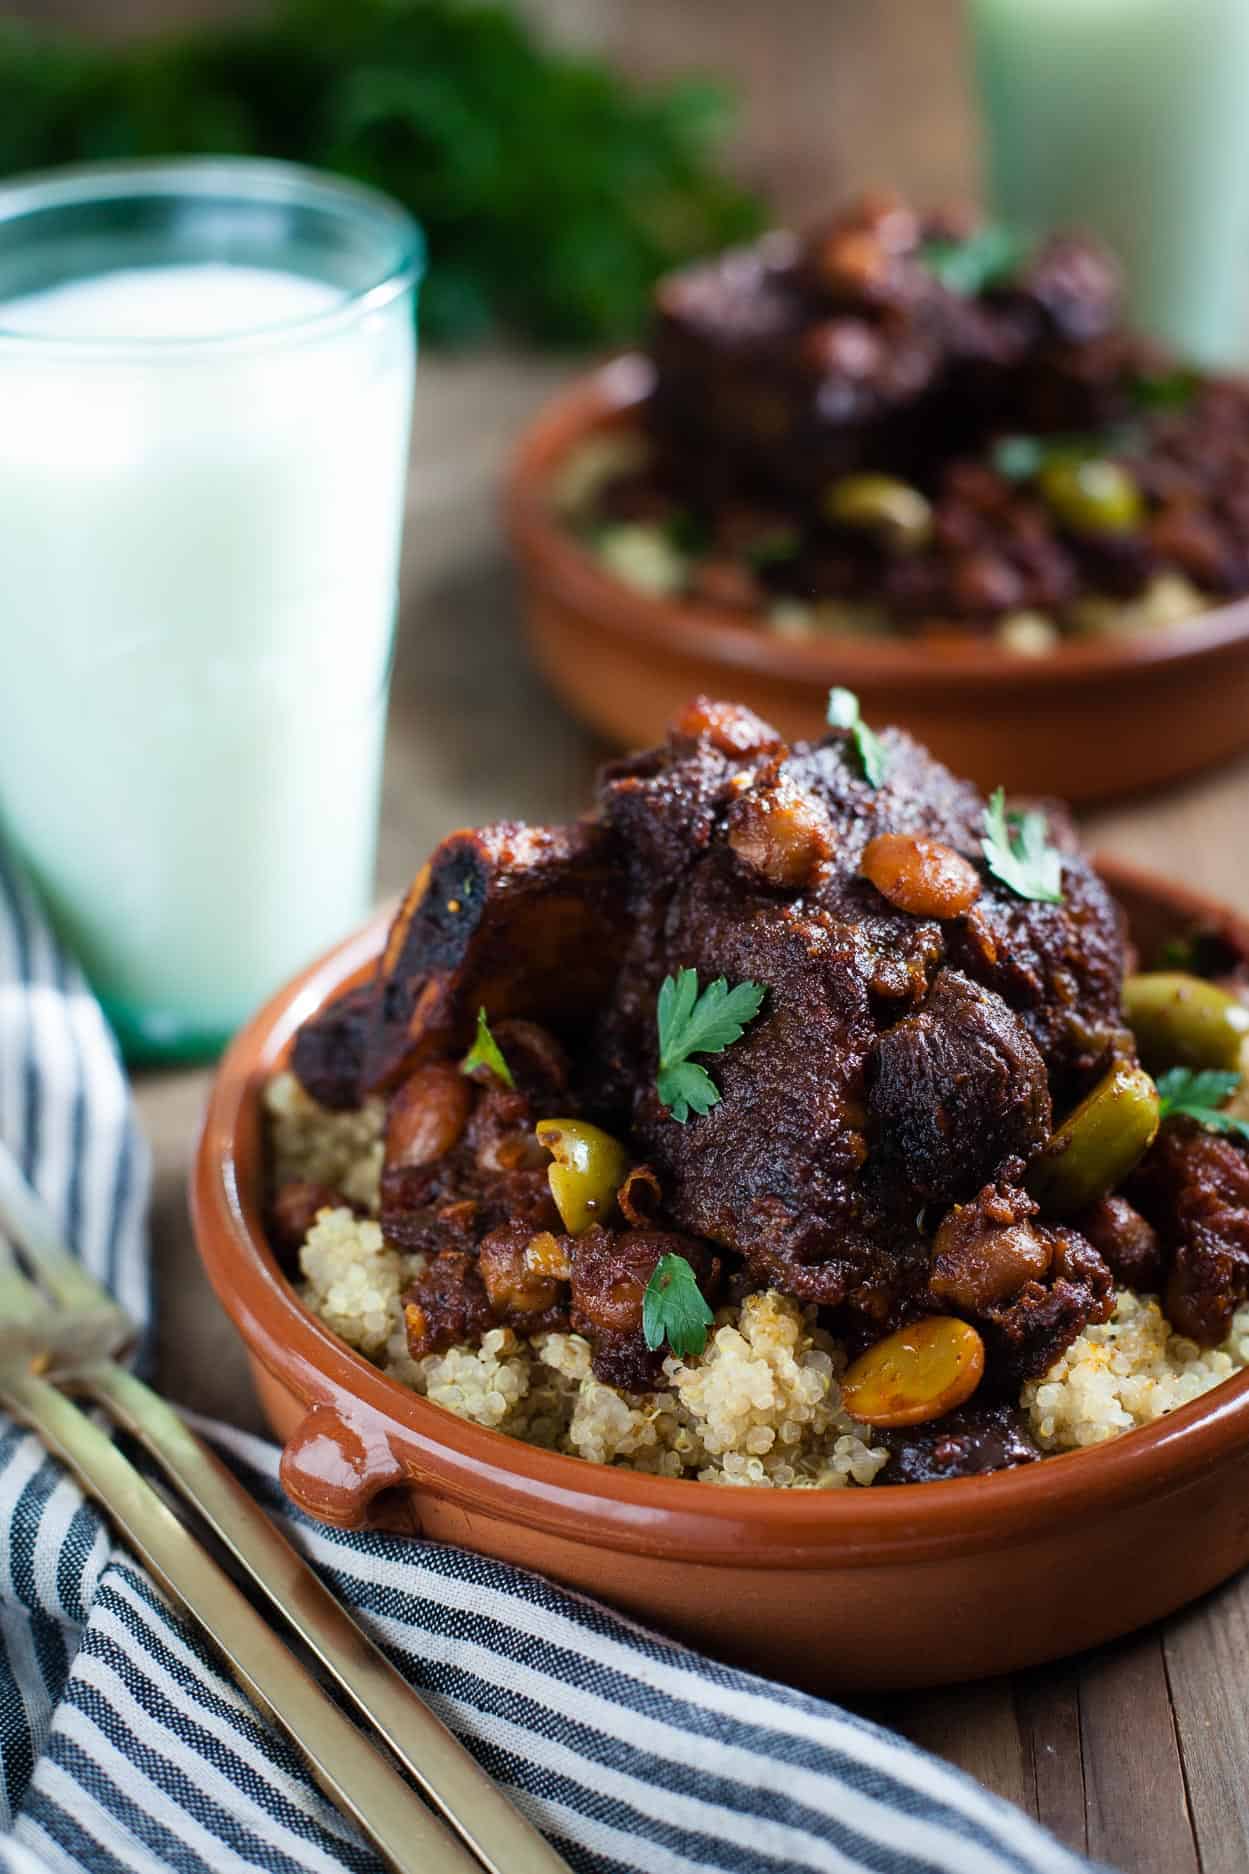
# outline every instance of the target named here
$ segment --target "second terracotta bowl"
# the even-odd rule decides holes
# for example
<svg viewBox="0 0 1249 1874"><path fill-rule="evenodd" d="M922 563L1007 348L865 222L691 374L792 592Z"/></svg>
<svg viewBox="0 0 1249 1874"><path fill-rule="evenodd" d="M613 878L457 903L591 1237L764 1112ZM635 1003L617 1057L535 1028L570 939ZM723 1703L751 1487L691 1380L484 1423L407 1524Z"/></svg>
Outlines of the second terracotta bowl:
<svg viewBox="0 0 1249 1874"><path fill-rule="evenodd" d="M723 607L647 595L617 580L552 511L551 487L558 470L583 443L611 427L634 422L648 383L646 360L627 356L578 381L547 405L520 438L505 490L505 518L521 575L527 628L536 660L575 715L622 748L658 742L687 699L699 690L744 702L793 739L823 734L828 689L839 684L858 692L868 720L900 724L956 771L988 791L1001 782L1012 793L1050 794L1072 801L1104 798L1168 782L1225 759L1249 745L1249 600L1222 606L1166 630L1066 644L1045 658L1020 658L985 640L957 637L926 643L832 634L800 641L783 640Z"/></svg>
<svg viewBox="0 0 1249 1874"><path fill-rule="evenodd" d="M1249 1563L1249 1372L1236 1377L1160 1422L1102 1446L999 1474L925 1485L815 1492L720 1487L651 1477L541 1450L458 1419L383 1374L343 1344L303 1306L272 1255L263 1230L262 1086L285 1061L295 1029L311 1012L371 968L385 933L378 920L296 979L244 1028L224 1059L211 1096L193 1175L192 1204L199 1248L215 1290L246 1343L259 1396L284 1449L282 1477L290 1497L316 1517L343 1527L375 1526L461 1545L555 1578L719 1656L811 1688L920 1686L993 1674L1089 1647L1173 1610ZM1249 945L1249 926L1194 895L1113 863L1102 871L1123 904L1143 954L1196 923L1220 924Z"/></svg>

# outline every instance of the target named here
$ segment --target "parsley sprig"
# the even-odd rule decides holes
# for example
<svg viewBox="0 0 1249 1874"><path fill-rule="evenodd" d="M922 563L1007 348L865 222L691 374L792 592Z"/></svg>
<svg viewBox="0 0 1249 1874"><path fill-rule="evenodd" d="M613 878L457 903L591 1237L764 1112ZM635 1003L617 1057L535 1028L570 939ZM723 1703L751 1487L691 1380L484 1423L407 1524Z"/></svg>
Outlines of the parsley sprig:
<svg viewBox="0 0 1249 1874"><path fill-rule="evenodd" d="M829 692L827 719L830 726L847 731L852 738L865 779L871 787L878 788L883 782L888 771L889 757L878 737L862 719L858 696L848 689L836 687Z"/></svg>
<svg viewBox="0 0 1249 1874"><path fill-rule="evenodd" d="M1179 1116L1189 1117L1206 1129L1249 1140L1249 1121L1221 1110L1223 1104L1241 1084L1242 1074L1232 1070L1194 1070L1177 1066L1157 1079L1161 1120Z"/></svg>
<svg viewBox="0 0 1249 1874"><path fill-rule="evenodd" d="M700 1291L693 1268L686 1258L669 1252L660 1258L644 1292L642 1316L643 1333L648 1349L656 1352L666 1339L673 1353L683 1357L701 1354L705 1348L708 1328L714 1319L713 1312Z"/></svg>
<svg viewBox="0 0 1249 1874"><path fill-rule="evenodd" d="M919 260L948 290L972 297L1016 272L1028 256L1032 244L1016 232L998 223L988 223L964 239L932 238L919 247Z"/></svg>
<svg viewBox="0 0 1249 1874"><path fill-rule="evenodd" d="M1038 810L1019 813L1006 811L1004 789L998 786L985 809L982 851L992 874L1019 896L1035 902L1062 903L1062 861L1059 851L1049 844L1046 816Z"/></svg>
<svg viewBox="0 0 1249 1874"><path fill-rule="evenodd" d="M461 1072L467 1075L483 1065L507 1088L514 1089L516 1082L501 1050L490 1029L484 1006L478 1010L476 1034L473 1044L461 1063Z"/></svg>
<svg viewBox="0 0 1249 1874"><path fill-rule="evenodd" d="M697 970L689 968L665 979L658 996L657 1013L659 1064L656 1086L659 1097L674 1119L685 1125L691 1111L702 1116L720 1101L721 1094L704 1067L688 1059L693 1054L717 1054L741 1038L746 1025L758 1015L766 987L747 980L730 990L724 976L714 980L699 994Z"/></svg>

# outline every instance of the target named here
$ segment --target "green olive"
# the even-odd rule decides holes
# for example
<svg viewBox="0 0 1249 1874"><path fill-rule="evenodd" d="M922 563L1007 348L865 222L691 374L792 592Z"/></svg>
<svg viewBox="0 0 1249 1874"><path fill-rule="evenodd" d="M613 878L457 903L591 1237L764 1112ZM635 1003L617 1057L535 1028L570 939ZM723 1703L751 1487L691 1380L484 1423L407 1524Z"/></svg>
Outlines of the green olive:
<svg viewBox="0 0 1249 1874"><path fill-rule="evenodd" d="M1100 457L1061 458L1050 461L1041 469L1038 479L1041 494L1056 518L1073 532L1092 535L1126 533L1140 525L1144 507L1138 486L1129 474L1115 462Z"/></svg>
<svg viewBox="0 0 1249 1874"><path fill-rule="evenodd" d="M1213 983L1183 972L1165 971L1129 976L1124 985L1123 997L1126 1019L1135 1036L1142 1060L1155 1073L1177 1065L1197 1069L1238 1069L1242 1063L1242 1050L1249 1031L1249 1008Z"/></svg>
<svg viewBox="0 0 1249 1874"><path fill-rule="evenodd" d="M932 532L932 510L926 498L914 487L893 477L875 473L861 473L843 477L829 485L824 494L823 509L826 518L835 524L876 533L893 550L905 553L919 550L928 543Z"/></svg>
<svg viewBox="0 0 1249 1874"><path fill-rule="evenodd" d="M1159 1126L1159 1098L1151 1077L1139 1067L1122 1063L1114 1067L1071 1112L1053 1134L1029 1172L1026 1185L1045 1211L1061 1215L1078 1212L1116 1188L1152 1143Z"/></svg>
<svg viewBox="0 0 1249 1874"><path fill-rule="evenodd" d="M553 1155L548 1172L549 1187L567 1233L577 1237L597 1222L604 1222L612 1211L618 1191L629 1170L631 1161L624 1147L609 1134L594 1125L575 1119L553 1118L540 1121L534 1130L539 1143Z"/></svg>

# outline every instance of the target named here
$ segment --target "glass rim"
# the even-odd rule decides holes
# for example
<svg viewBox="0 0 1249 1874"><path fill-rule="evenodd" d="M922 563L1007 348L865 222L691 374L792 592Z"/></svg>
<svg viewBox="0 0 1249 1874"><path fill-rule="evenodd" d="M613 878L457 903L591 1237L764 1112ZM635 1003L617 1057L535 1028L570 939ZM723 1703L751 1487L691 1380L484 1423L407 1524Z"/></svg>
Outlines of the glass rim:
<svg viewBox="0 0 1249 1874"><path fill-rule="evenodd" d="M301 164L276 159L216 156L91 162L26 173L0 182L0 242L8 231L53 209L138 199L234 200L240 207L302 205L372 223L389 250L369 284L346 292L340 303L248 330L191 335L94 337L6 328L0 305L0 348L78 357L162 359L197 354L217 356L316 341L388 305L418 283L425 269L426 248L422 227L399 202L379 189Z"/></svg>

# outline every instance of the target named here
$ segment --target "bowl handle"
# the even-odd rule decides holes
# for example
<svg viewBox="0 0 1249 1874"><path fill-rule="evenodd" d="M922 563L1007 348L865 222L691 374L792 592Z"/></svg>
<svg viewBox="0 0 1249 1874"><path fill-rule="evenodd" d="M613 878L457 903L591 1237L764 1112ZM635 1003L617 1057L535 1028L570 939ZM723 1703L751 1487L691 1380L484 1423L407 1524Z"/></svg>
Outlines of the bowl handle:
<svg viewBox="0 0 1249 1874"><path fill-rule="evenodd" d="M299 1507L317 1519L345 1529L359 1529L372 1525L371 1507L379 1494L405 1482L405 1472L393 1453L386 1434L366 1413L347 1415L334 1406L320 1403L308 1412L284 1447L279 1477L286 1493Z"/></svg>

